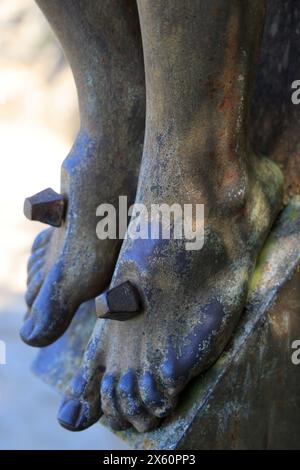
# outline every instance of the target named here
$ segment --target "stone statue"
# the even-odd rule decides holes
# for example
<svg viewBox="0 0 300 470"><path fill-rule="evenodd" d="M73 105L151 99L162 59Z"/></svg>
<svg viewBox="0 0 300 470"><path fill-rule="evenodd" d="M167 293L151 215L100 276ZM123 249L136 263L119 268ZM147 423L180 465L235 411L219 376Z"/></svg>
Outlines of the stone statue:
<svg viewBox="0 0 300 470"><path fill-rule="evenodd" d="M274 162L252 151L249 117L251 98L260 54L266 7L263 0L85 0L36 0L61 42L74 74L78 92L81 126L73 147L62 166L60 196L49 189L25 201L25 211L28 217L55 226L42 232L34 242L28 266L27 313L21 332L22 339L31 346L44 347L58 339L67 329L80 306L89 300L90 315L98 316L80 366L66 390L58 415L61 425L72 431L84 430L95 423L103 413L113 429L122 430L132 426L140 433L157 427L175 408L181 393L192 379L207 370L218 358L230 340L238 323L246 302L249 282L262 247L283 204L283 175ZM117 205L120 194L150 209L150 204L205 204L205 242L201 250L186 251L183 240L151 239L99 240L96 235L96 207L102 202Z"/></svg>

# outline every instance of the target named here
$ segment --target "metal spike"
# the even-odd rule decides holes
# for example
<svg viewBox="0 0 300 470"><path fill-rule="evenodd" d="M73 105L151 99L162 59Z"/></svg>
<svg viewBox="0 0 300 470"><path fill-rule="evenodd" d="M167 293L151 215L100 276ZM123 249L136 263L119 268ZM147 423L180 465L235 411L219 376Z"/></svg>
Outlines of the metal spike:
<svg viewBox="0 0 300 470"><path fill-rule="evenodd" d="M64 217L65 211L66 202L64 196L55 192L52 188L48 188L32 196L25 199L24 204L24 215L30 220L39 221L55 227L61 226Z"/></svg>
<svg viewBox="0 0 300 470"><path fill-rule="evenodd" d="M96 303L96 314L99 318L116 320L121 321L127 320L137 315L141 310L141 298L139 293L135 286L129 281L127 281L105 292L96 298L95 305Z"/></svg>

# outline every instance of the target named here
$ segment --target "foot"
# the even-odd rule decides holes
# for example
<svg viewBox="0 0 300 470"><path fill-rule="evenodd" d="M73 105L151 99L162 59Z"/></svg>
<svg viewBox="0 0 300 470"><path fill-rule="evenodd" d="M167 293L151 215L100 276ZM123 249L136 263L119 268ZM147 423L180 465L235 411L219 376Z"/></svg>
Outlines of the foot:
<svg viewBox="0 0 300 470"><path fill-rule="evenodd" d="M118 177L112 174L111 165L107 165L102 154L109 151L102 142L92 139L86 132L80 132L74 145L62 168L62 191L67 200L67 211L65 221L61 227L45 230L39 235L34 243L28 266L28 282L26 301L29 310L20 333L22 338L28 345L41 347L48 345L63 334L81 303L93 297L106 288L111 277L120 245L119 240L98 240L96 233L96 207L103 202L109 202L116 205L118 194L128 194L128 189L124 183L125 178L132 178L132 187L134 191L135 175L120 172Z"/></svg>
<svg viewBox="0 0 300 470"><path fill-rule="evenodd" d="M139 315L125 322L110 320L98 320L86 351L81 368L67 390L57 418L63 426L74 431L85 429L93 424L103 412L113 428L122 429L132 425L140 432L149 430L174 409L179 394L190 380L211 366L221 353L228 342L238 322L246 301L248 285L258 255L281 205L282 191L282 176L277 167L269 160L252 157L243 177L235 181L235 172L229 170L213 206L205 203L205 246L199 251L186 251L184 240L125 240L115 270L111 288L129 280L138 287L143 299L143 310ZM137 202L148 204L152 201L202 203L206 193L204 186L197 191L191 181L184 181L183 176L179 183L165 180L168 170L152 179L151 168L144 165ZM192 197L185 190L180 194L181 188L193 188ZM206 187L213 188L212 179ZM160 185L160 176L164 179Z"/></svg>
<svg viewBox="0 0 300 470"><path fill-rule="evenodd" d="M36 0L59 38L72 70L77 89L80 114L81 130L69 155L63 164L61 192L67 200L67 210L64 225L51 231L42 252L34 252L32 261L34 268L30 275L27 297L29 313L20 334L24 341L33 346L44 346L56 340L66 329L79 305L104 290L110 280L120 245L119 240L99 240L96 235L96 226L99 221L96 217L96 209L99 204L105 203L117 206L119 196L124 195L133 203L144 135L145 102L144 65L137 7L135 0L121 2L117 0L80 2L53 0Z"/></svg>

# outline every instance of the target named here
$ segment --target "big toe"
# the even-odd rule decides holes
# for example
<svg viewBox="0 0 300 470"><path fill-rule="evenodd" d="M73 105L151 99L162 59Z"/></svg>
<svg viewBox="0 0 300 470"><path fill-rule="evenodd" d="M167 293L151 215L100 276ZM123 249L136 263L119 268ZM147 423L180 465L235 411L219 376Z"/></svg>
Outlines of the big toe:
<svg viewBox="0 0 300 470"><path fill-rule="evenodd" d="M72 289L67 281L62 264L58 262L53 267L46 277L31 307L31 315L24 324L20 332L21 337L24 342L32 346L41 347L49 345L57 339L63 334L70 323L80 303L77 299L75 294L76 290Z"/></svg>
<svg viewBox="0 0 300 470"><path fill-rule="evenodd" d="M58 422L65 428L72 431L81 431L91 426L98 421L102 414L100 402L100 384L104 369L99 365L96 351L98 340L93 336L87 347L81 368L70 384L65 394L58 412Z"/></svg>

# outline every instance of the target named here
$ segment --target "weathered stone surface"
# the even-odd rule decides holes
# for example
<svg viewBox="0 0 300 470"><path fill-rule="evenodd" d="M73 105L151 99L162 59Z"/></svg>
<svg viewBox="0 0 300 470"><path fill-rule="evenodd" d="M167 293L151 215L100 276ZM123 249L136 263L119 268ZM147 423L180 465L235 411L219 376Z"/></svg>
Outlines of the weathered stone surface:
<svg viewBox="0 0 300 470"><path fill-rule="evenodd" d="M296 197L285 208L265 245L252 279L247 307L233 338L220 358L206 373L194 380L184 392L184 398L174 414L163 422L159 429L140 435L132 430L117 433L133 447L143 449L253 449L300 448L300 367L292 363L292 342L300 337L300 198ZM95 320L93 314L94 302L87 302L80 309L65 335L53 345L43 349L34 364L35 373L60 390L67 384L79 363L82 352L90 334Z"/></svg>

